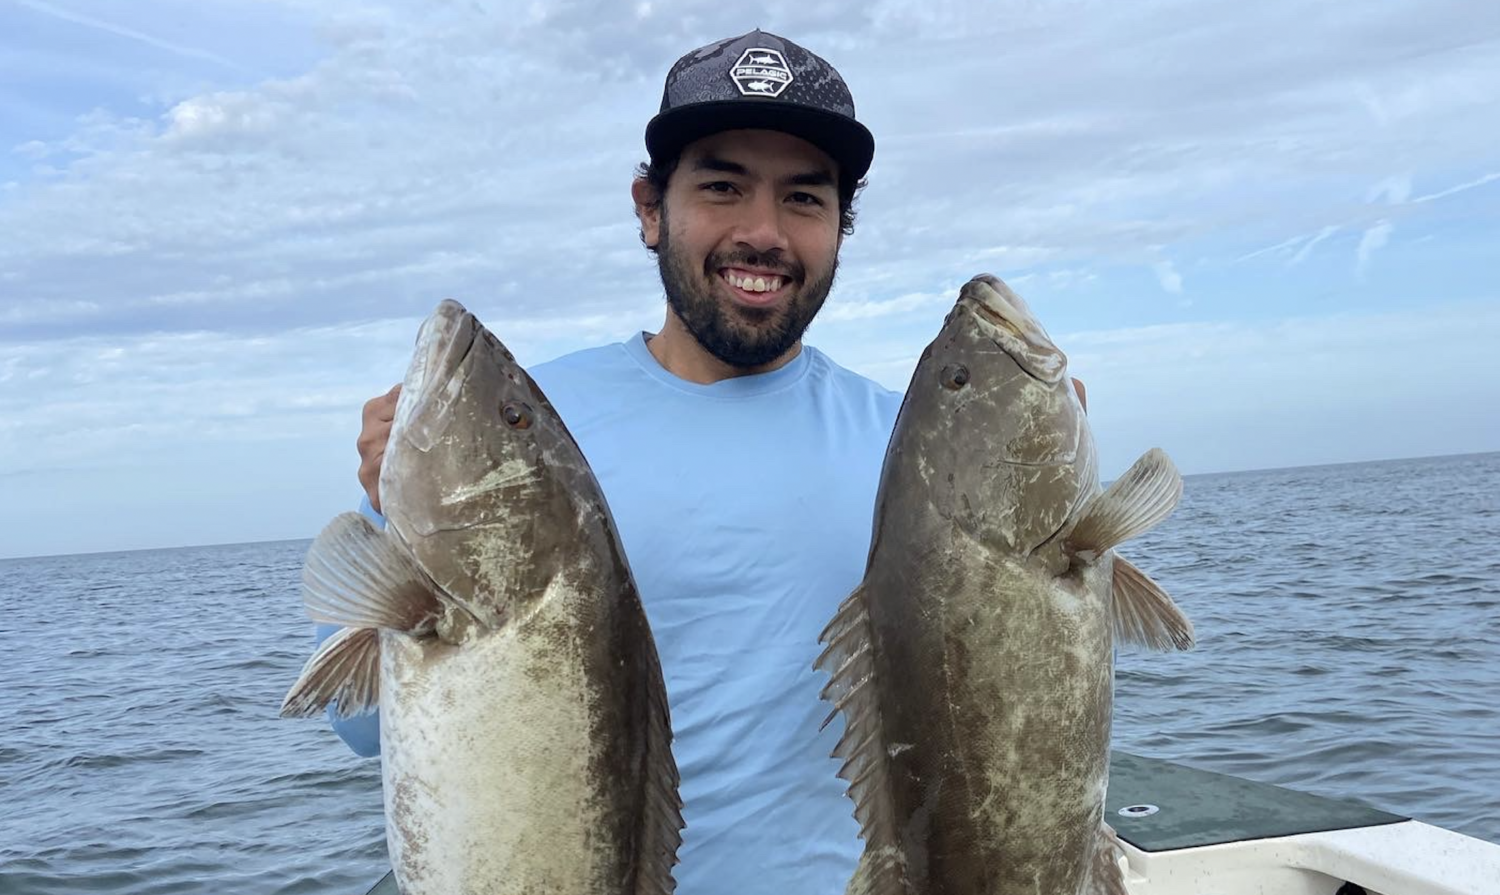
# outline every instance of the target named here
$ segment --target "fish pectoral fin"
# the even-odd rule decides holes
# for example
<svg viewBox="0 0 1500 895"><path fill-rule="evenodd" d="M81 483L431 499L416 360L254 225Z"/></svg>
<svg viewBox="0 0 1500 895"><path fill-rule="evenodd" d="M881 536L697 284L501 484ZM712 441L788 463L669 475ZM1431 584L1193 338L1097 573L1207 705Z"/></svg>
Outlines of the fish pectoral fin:
<svg viewBox="0 0 1500 895"><path fill-rule="evenodd" d="M825 727L842 711L847 725L832 754L843 761L837 775L848 782L847 794L854 804L854 814L866 844L865 854L849 887L847 895L901 895L906 891L897 837L894 807L889 789L890 759L884 740L875 669L872 633L863 583L844 602L818 640L826 646L813 665L831 675L819 696L833 704L833 709L823 723Z"/></svg>
<svg viewBox="0 0 1500 895"><path fill-rule="evenodd" d="M1153 448L1137 460L1124 475L1087 505L1081 518L1067 538L1065 545L1069 553L1085 561L1091 561L1112 548L1147 531L1165 519L1175 508L1182 494L1182 479L1170 458L1161 449Z"/></svg>
<svg viewBox="0 0 1500 895"><path fill-rule="evenodd" d="M281 717L308 717L320 711L331 702L337 702L337 716L341 719L368 712L378 707L380 653L379 632L372 628L345 628L330 636L306 663L299 677L285 697L280 711Z"/></svg>
<svg viewBox="0 0 1500 895"><path fill-rule="evenodd" d="M1116 553L1113 560L1112 595L1111 603L1114 633L1117 640L1159 651L1186 650L1194 645L1193 625L1158 584L1137 567Z"/></svg>
<svg viewBox="0 0 1500 895"><path fill-rule="evenodd" d="M314 620L356 628L382 628L407 632L429 630L441 608L434 585L394 536L378 528L360 513L348 512L335 517L320 533L310 548L303 569L303 595L307 612Z"/></svg>

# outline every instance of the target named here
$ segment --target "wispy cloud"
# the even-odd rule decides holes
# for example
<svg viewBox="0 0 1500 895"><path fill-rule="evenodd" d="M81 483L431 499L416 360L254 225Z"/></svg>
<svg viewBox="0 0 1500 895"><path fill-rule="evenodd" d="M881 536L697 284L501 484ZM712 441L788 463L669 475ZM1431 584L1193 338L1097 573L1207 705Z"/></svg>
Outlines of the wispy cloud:
<svg viewBox="0 0 1500 895"><path fill-rule="evenodd" d="M908 293L881 300L845 300L833 303L818 317L820 321L842 321L863 320L907 313L918 310L942 307L952 302L952 295L947 293Z"/></svg>
<svg viewBox="0 0 1500 895"><path fill-rule="evenodd" d="M1173 294L1181 294L1183 290L1183 280L1171 261L1159 261L1153 264L1153 270L1162 288L1166 291Z"/></svg>
<svg viewBox="0 0 1500 895"><path fill-rule="evenodd" d="M1372 203L1383 201L1388 204L1397 205L1406 202L1412 191L1412 178L1410 174L1402 174L1389 177L1374 185L1367 194L1366 201Z"/></svg>
<svg viewBox="0 0 1500 895"><path fill-rule="evenodd" d="M1066 268L1053 270L1043 270L1006 278L1007 283L1013 287L1023 287L1030 288L1033 284L1054 291L1065 291L1096 283L1100 278L1098 272L1087 268Z"/></svg>
<svg viewBox="0 0 1500 895"><path fill-rule="evenodd" d="M1412 199L1412 203L1425 203L1449 197L1500 180L1500 172L1491 172L1480 177L1437 192L1420 196Z"/></svg>
<svg viewBox="0 0 1500 895"><path fill-rule="evenodd" d="M1444 199L1481 187L1500 179L1500 173L1493 172L1446 189L1413 197L1413 178L1409 173L1385 178L1373 185L1365 194L1366 205L1397 206L1414 206ZM1304 233L1270 246L1257 249L1239 256L1232 262L1238 264L1268 255L1285 255L1296 249L1287 266L1302 264L1317 246L1343 229L1342 225L1328 225L1313 233ZM1374 254L1388 243L1395 226L1391 217L1383 216L1366 228L1356 250L1356 271L1362 276L1366 273ZM1358 223L1360 215L1354 215L1350 223Z"/></svg>
<svg viewBox="0 0 1500 895"><path fill-rule="evenodd" d="M1233 259L1233 263L1237 264L1252 260L1267 255L1284 254L1297 247L1305 244L1314 234L1301 234L1270 246L1266 246L1241 255Z"/></svg>
<svg viewBox="0 0 1500 895"><path fill-rule="evenodd" d="M1308 258L1315 247L1338 232L1340 228L1334 224L1325 227L1310 239L1306 241L1288 264L1295 265L1300 264Z"/></svg>
<svg viewBox="0 0 1500 895"><path fill-rule="evenodd" d="M1361 239L1356 252L1357 260L1357 271L1361 277L1366 275L1374 255L1387 244L1394 227L1389 221L1383 220L1366 230Z"/></svg>
<svg viewBox="0 0 1500 895"><path fill-rule="evenodd" d="M134 41L187 58L210 62L244 73L249 71L246 67L215 53L165 40L140 31L68 9L43 0L14 0L18 5L36 12L84 27L108 33L127 40Z"/></svg>

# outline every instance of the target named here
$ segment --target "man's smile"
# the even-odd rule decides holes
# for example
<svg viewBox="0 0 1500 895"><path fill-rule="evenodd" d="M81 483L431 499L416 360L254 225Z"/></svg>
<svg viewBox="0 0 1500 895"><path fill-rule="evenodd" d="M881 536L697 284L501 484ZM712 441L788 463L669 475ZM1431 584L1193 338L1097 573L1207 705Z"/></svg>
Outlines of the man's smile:
<svg viewBox="0 0 1500 895"><path fill-rule="evenodd" d="M744 304L759 307L764 307L778 302L787 292L791 283L790 277L780 274L744 268L729 267L720 269L719 276L730 288L736 299Z"/></svg>

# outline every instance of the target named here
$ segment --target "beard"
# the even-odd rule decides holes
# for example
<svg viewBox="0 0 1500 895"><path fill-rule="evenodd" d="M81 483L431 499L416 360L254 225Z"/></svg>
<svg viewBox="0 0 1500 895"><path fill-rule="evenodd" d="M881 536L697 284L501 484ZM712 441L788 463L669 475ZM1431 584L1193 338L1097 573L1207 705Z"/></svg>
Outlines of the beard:
<svg viewBox="0 0 1500 895"><path fill-rule="evenodd" d="M837 270L837 256L825 276L807 283L807 270L800 264L787 262L779 251L757 252L749 250L709 254L701 271L693 271L688 258L672 250L666 213L663 205L657 251L659 271L669 306L696 340L709 353L727 365L741 369L761 367L783 356L798 342L826 300ZM715 297L713 285L721 268L737 266L778 271L795 290L781 306L772 308L741 307Z"/></svg>

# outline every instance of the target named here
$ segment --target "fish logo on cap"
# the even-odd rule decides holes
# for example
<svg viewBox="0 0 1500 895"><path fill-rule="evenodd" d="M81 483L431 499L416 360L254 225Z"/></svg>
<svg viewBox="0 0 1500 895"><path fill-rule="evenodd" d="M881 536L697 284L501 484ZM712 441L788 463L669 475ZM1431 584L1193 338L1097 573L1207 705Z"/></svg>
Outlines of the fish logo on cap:
<svg viewBox="0 0 1500 895"><path fill-rule="evenodd" d="M750 48L744 52L728 73L742 95L777 97L793 82L793 74L780 51L763 48Z"/></svg>

